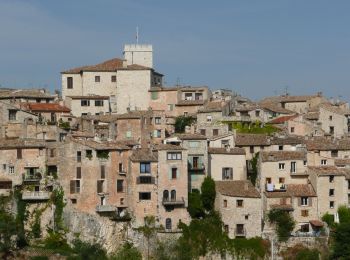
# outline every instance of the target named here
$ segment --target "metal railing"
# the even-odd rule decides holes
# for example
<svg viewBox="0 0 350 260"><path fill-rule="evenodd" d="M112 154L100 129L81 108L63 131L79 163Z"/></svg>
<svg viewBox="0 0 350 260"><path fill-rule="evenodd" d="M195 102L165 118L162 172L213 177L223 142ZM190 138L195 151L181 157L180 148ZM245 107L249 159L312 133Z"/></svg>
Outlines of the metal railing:
<svg viewBox="0 0 350 260"><path fill-rule="evenodd" d="M22 194L22 200L48 200L50 197L50 193L46 191L24 191Z"/></svg>

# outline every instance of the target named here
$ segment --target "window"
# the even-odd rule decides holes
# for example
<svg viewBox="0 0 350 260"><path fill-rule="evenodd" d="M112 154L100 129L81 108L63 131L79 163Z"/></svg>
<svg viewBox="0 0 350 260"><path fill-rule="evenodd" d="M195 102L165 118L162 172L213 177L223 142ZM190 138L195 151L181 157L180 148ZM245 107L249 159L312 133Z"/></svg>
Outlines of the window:
<svg viewBox="0 0 350 260"><path fill-rule="evenodd" d="M163 193L163 199L164 201L168 201L169 199L169 191L168 190L164 190Z"/></svg>
<svg viewBox="0 0 350 260"><path fill-rule="evenodd" d="M95 100L95 106L103 106L104 105L104 101L102 100Z"/></svg>
<svg viewBox="0 0 350 260"><path fill-rule="evenodd" d="M81 106L90 106L90 100L81 100Z"/></svg>
<svg viewBox="0 0 350 260"><path fill-rule="evenodd" d="M282 151L283 149L283 145L279 145L279 151Z"/></svg>
<svg viewBox="0 0 350 260"><path fill-rule="evenodd" d="M185 93L185 100L188 100L186 101L191 100L192 100L192 93Z"/></svg>
<svg viewBox="0 0 350 260"><path fill-rule="evenodd" d="M3 164L3 170L6 171L7 167L7 165L5 164ZM350 181L347 182L350 183ZM350 184L349 183L349 185L350 185Z"/></svg>
<svg viewBox="0 0 350 260"><path fill-rule="evenodd" d="M77 203L77 199L71 199L71 202L72 204L76 204Z"/></svg>
<svg viewBox="0 0 350 260"><path fill-rule="evenodd" d="M296 173L296 162L291 162L291 173Z"/></svg>
<svg viewBox="0 0 350 260"><path fill-rule="evenodd" d="M151 163L149 162L141 162L140 165L140 173L148 173L152 172L150 170Z"/></svg>
<svg viewBox="0 0 350 260"><path fill-rule="evenodd" d="M271 184L271 178L266 178L266 184Z"/></svg>
<svg viewBox="0 0 350 260"><path fill-rule="evenodd" d="M81 167L76 167L76 179L81 179Z"/></svg>
<svg viewBox="0 0 350 260"><path fill-rule="evenodd" d="M329 132L330 134L334 134L334 126L330 126L329 128Z"/></svg>
<svg viewBox="0 0 350 260"><path fill-rule="evenodd" d="M176 179L177 177L177 168L172 168L171 171L171 177L172 179Z"/></svg>
<svg viewBox="0 0 350 260"><path fill-rule="evenodd" d="M329 121L332 121L333 118L331 114L329 117Z"/></svg>
<svg viewBox="0 0 350 260"><path fill-rule="evenodd" d="M285 163L279 163L279 170L284 170L285 168Z"/></svg>
<svg viewBox="0 0 350 260"><path fill-rule="evenodd" d="M332 183L334 182L334 176L329 176L329 182Z"/></svg>
<svg viewBox="0 0 350 260"><path fill-rule="evenodd" d="M260 117L260 111L258 109L256 112L255 110L255 115L256 117Z"/></svg>
<svg viewBox="0 0 350 260"><path fill-rule="evenodd" d="M236 200L236 206L239 207L243 207L243 200Z"/></svg>
<svg viewBox="0 0 350 260"><path fill-rule="evenodd" d="M331 153L331 157L338 157L338 150L332 150Z"/></svg>
<svg viewBox="0 0 350 260"><path fill-rule="evenodd" d="M139 192L139 200L151 200L151 192Z"/></svg>
<svg viewBox="0 0 350 260"><path fill-rule="evenodd" d="M225 233L229 233L229 225L224 225L224 231Z"/></svg>
<svg viewBox="0 0 350 260"><path fill-rule="evenodd" d="M86 150L86 157L89 159L93 158L92 157L92 150Z"/></svg>
<svg viewBox="0 0 350 260"><path fill-rule="evenodd" d="M334 196L335 190L333 189L329 189L329 196Z"/></svg>
<svg viewBox="0 0 350 260"><path fill-rule="evenodd" d="M170 194L171 198L172 201L176 201L176 190L172 190Z"/></svg>
<svg viewBox="0 0 350 260"><path fill-rule="evenodd" d="M100 82L100 76L95 76L95 82Z"/></svg>
<svg viewBox="0 0 350 260"><path fill-rule="evenodd" d="M55 157L55 149L50 149L49 152L50 152L50 156L51 158Z"/></svg>
<svg viewBox="0 0 350 260"><path fill-rule="evenodd" d="M172 228L172 222L171 218L166 218L165 224L165 228L168 230L171 230Z"/></svg>
<svg viewBox="0 0 350 260"><path fill-rule="evenodd" d="M227 200L223 200L223 207L226 208L227 208Z"/></svg>
<svg viewBox="0 0 350 260"><path fill-rule="evenodd" d="M203 97L202 93L195 93L195 100L203 100Z"/></svg>
<svg viewBox="0 0 350 260"><path fill-rule="evenodd" d="M76 193L80 193L80 180L71 180L70 183L70 193L72 194Z"/></svg>
<svg viewBox="0 0 350 260"><path fill-rule="evenodd" d="M100 167L101 179L105 179L105 165L101 165Z"/></svg>
<svg viewBox="0 0 350 260"><path fill-rule="evenodd" d="M199 141L189 141L189 147L192 148L198 148L199 146Z"/></svg>
<svg viewBox="0 0 350 260"><path fill-rule="evenodd" d="M236 235L244 235L245 234L244 229L244 224L236 224Z"/></svg>
<svg viewBox="0 0 350 260"><path fill-rule="evenodd" d="M332 210L334 207L334 201L330 201L329 204L329 206Z"/></svg>
<svg viewBox="0 0 350 260"><path fill-rule="evenodd" d="M15 170L14 166L9 166L9 173L12 174L16 171Z"/></svg>
<svg viewBox="0 0 350 260"><path fill-rule="evenodd" d="M309 226L309 224L302 224L300 230L300 231L304 233L308 233L310 231Z"/></svg>
<svg viewBox="0 0 350 260"><path fill-rule="evenodd" d="M9 112L9 121L15 121L16 119L17 110L10 109Z"/></svg>
<svg viewBox="0 0 350 260"><path fill-rule="evenodd" d="M304 160L303 163L304 166L307 166L307 160Z"/></svg>
<svg viewBox="0 0 350 260"><path fill-rule="evenodd" d="M77 162L81 162L81 151L77 151L77 156L76 159L77 157Z"/></svg>
<svg viewBox="0 0 350 260"><path fill-rule="evenodd" d="M124 180L117 180L117 192L123 192L124 190L123 185L124 187Z"/></svg>
<svg viewBox="0 0 350 260"><path fill-rule="evenodd" d="M218 136L219 132L219 130L217 129L213 129L213 136Z"/></svg>
<svg viewBox="0 0 350 260"><path fill-rule="evenodd" d="M155 117L155 123L156 125L160 125L161 123L161 117Z"/></svg>
<svg viewBox="0 0 350 260"><path fill-rule="evenodd" d="M182 153L180 152L168 152L167 155L167 160L182 160Z"/></svg>
<svg viewBox="0 0 350 260"><path fill-rule="evenodd" d="M308 206L309 198L307 197L301 197L301 206Z"/></svg>
<svg viewBox="0 0 350 260"><path fill-rule="evenodd" d="M226 168L222 168L222 180L232 180L233 178L233 168L225 167Z"/></svg>
<svg viewBox="0 0 350 260"><path fill-rule="evenodd" d="M17 159L22 159L22 149L17 149Z"/></svg>
<svg viewBox="0 0 350 260"><path fill-rule="evenodd" d="M153 137L158 138L162 137L161 136L161 130L157 129L159 130L154 130L153 135Z"/></svg>
<svg viewBox="0 0 350 260"><path fill-rule="evenodd" d="M132 136L132 132L130 131L126 131L126 136L127 138L131 138Z"/></svg>
<svg viewBox="0 0 350 260"><path fill-rule="evenodd" d="M137 184L154 184L155 182L155 178L149 175L145 175L137 177Z"/></svg>
<svg viewBox="0 0 350 260"><path fill-rule="evenodd" d="M253 155L254 151L254 146L250 146L250 153L252 153Z"/></svg>
<svg viewBox="0 0 350 260"><path fill-rule="evenodd" d="M229 140L221 140L221 148L225 148L229 147Z"/></svg>
<svg viewBox="0 0 350 260"><path fill-rule="evenodd" d="M117 76L113 75L111 77L111 82L116 82L116 77Z"/></svg>
<svg viewBox="0 0 350 260"><path fill-rule="evenodd" d="M97 180L97 193L104 193L104 180Z"/></svg>
<svg viewBox="0 0 350 260"><path fill-rule="evenodd" d="M206 130L204 129L200 129L200 134L205 136L206 134Z"/></svg>
<svg viewBox="0 0 350 260"><path fill-rule="evenodd" d="M304 217L308 217L309 215L309 211L307 210L301 210L301 216Z"/></svg>
<svg viewBox="0 0 350 260"><path fill-rule="evenodd" d="M173 111L174 105L175 104L168 104L168 111Z"/></svg>
<svg viewBox="0 0 350 260"><path fill-rule="evenodd" d="M321 165L327 165L327 160L326 159L322 159L321 161Z"/></svg>
<svg viewBox="0 0 350 260"><path fill-rule="evenodd" d="M290 130L291 133L294 133L295 131L295 127L291 127Z"/></svg>
<svg viewBox="0 0 350 260"><path fill-rule="evenodd" d="M73 77L67 77L67 89L73 89Z"/></svg>
<svg viewBox="0 0 350 260"><path fill-rule="evenodd" d="M123 168L123 164L121 163L119 163L118 170L119 168L119 172L124 172Z"/></svg>
<svg viewBox="0 0 350 260"><path fill-rule="evenodd" d="M212 116L210 115L209 114L206 118L207 123L208 122L212 122Z"/></svg>
<svg viewBox="0 0 350 260"><path fill-rule="evenodd" d="M186 118L188 116L188 112L185 111L183 114Z"/></svg>
<svg viewBox="0 0 350 260"><path fill-rule="evenodd" d="M157 100L158 98L158 92L157 91L153 91L152 93L151 91L151 99L153 100Z"/></svg>

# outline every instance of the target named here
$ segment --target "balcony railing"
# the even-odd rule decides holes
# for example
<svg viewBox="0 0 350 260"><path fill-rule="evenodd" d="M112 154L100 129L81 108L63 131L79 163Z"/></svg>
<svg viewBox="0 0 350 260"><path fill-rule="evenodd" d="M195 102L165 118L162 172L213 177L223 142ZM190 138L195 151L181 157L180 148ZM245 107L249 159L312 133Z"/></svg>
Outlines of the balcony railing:
<svg viewBox="0 0 350 260"><path fill-rule="evenodd" d="M277 191L286 191L287 185L283 183L279 183L275 184L271 183L267 183L269 184L266 184L266 191L270 192Z"/></svg>
<svg viewBox="0 0 350 260"><path fill-rule="evenodd" d="M41 173L37 173L33 174L24 173L22 176L24 182L39 182L42 178L42 177Z"/></svg>
<svg viewBox="0 0 350 260"><path fill-rule="evenodd" d="M189 170L196 171L201 171L205 170L205 166L204 163L199 163L196 165L189 163L188 166Z"/></svg>
<svg viewBox="0 0 350 260"><path fill-rule="evenodd" d="M174 198L176 199L168 198L163 198L163 201L162 202L164 206L183 206L185 205L185 201L183 197L179 198Z"/></svg>
<svg viewBox="0 0 350 260"><path fill-rule="evenodd" d="M138 176L136 179L136 183L139 184L155 184L155 177L151 176Z"/></svg>
<svg viewBox="0 0 350 260"><path fill-rule="evenodd" d="M116 207L112 205L97 205L96 208L96 212L101 213L111 212L115 212L116 211Z"/></svg>
<svg viewBox="0 0 350 260"><path fill-rule="evenodd" d="M46 191L24 191L22 194L22 200L48 200L50 197L50 193Z"/></svg>
<svg viewBox="0 0 350 260"><path fill-rule="evenodd" d="M234 233L236 237L245 237L246 235L246 229L244 228L235 228L235 229Z"/></svg>
<svg viewBox="0 0 350 260"><path fill-rule="evenodd" d="M126 173L127 173L125 169L121 169L123 170L119 170L118 173L121 175L126 175Z"/></svg>

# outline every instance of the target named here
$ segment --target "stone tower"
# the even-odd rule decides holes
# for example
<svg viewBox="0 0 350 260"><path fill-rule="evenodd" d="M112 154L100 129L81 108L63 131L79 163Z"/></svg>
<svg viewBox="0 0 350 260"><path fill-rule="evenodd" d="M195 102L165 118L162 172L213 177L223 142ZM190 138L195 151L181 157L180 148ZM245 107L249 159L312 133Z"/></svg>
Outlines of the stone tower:
<svg viewBox="0 0 350 260"><path fill-rule="evenodd" d="M128 65L136 64L148 67L153 68L153 50L152 45L146 44L128 44L124 46L124 52L123 50L124 59L126 59Z"/></svg>

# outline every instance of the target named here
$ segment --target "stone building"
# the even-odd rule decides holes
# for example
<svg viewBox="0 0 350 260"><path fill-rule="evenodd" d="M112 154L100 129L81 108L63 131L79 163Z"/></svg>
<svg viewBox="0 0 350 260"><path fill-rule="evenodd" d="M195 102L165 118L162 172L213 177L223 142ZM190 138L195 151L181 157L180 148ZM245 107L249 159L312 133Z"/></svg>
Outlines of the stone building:
<svg viewBox="0 0 350 260"><path fill-rule="evenodd" d="M216 181L215 183L217 194L215 202L215 207L221 214L224 225L224 229L230 238L236 238L241 237L250 238L258 236L261 236L262 228L262 222L263 218L262 213L262 203L260 194L248 180L236 180L234 181Z"/></svg>
<svg viewBox="0 0 350 260"><path fill-rule="evenodd" d="M25 89L5 88L0 88L0 100L5 101L9 101L12 103L17 103L17 104L25 102L36 103L51 103L55 101L58 97L57 95L52 95L44 89Z"/></svg>

